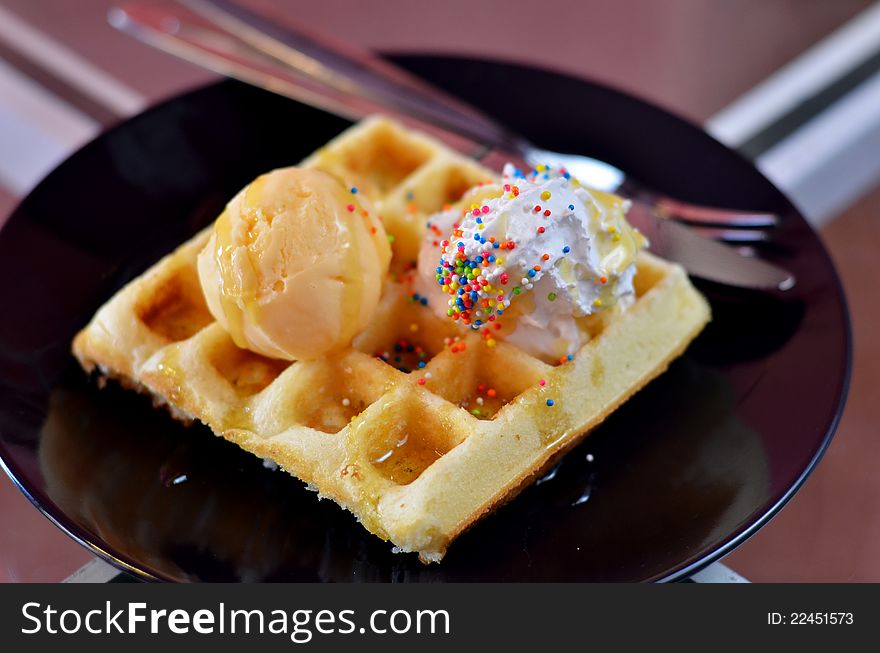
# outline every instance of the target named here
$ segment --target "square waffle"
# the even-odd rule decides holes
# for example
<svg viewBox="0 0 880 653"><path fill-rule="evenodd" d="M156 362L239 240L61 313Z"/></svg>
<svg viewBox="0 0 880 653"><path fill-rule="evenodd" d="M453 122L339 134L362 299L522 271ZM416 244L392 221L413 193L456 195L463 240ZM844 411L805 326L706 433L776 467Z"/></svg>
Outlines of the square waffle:
<svg viewBox="0 0 880 653"><path fill-rule="evenodd" d="M180 420L198 420L247 451L274 462L318 492L350 510L366 528L404 552L417 552L423 561L439 561L455 537L538 476L544 469L680 355L709 319L708 304L692 286L682 268L643 252L638 256L635 303L596 322L592 339L569 360L552 366L503 341L489 349L478 336L424 308L401 273L415 260L428 215L455 201L470 187L497 175L430 138L381 118L370 118L350 128L302 163L337 175L371 199L393 240L392 269L373 319L345 351L317 360L289 362L270 359L238 347L207 310L195 262L211 231L203 230L115 294L74 339L73 352L84 368L148 394Z"/></svg>

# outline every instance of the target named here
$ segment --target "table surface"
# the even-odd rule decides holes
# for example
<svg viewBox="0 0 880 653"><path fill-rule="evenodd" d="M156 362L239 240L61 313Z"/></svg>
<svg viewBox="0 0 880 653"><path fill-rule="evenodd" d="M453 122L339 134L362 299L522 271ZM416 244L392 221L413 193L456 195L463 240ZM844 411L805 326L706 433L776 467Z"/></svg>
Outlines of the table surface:
<svg viewBox="0 0 880 653"><path fill-rule="evenodd" d="M341 40L383 51L452 53L515 60L564 71L607 83L654 102L696 122L701 123L872 3L865 0L718 0L714 2L621 0L617 2L545 0L541 2L476 3L463 0L427 3L396 0L375 3L341 0L322 2L249 0L243 2L285 20L304 20ZM849 400L837 433L821 464L802 489L771 523L724 560L726 564L752 581L879 581L880 573L880 477L875 470L880 447L876 434L880 413L875 391L880 363L880 307L875 303L876 256L880 243L880 190L879 186L825 225L821 233L842 275L852 314L855 343L853 377ZM147 105L214 78L210 74L137 43L106 26L105 15L114 3L108 0L0 0L0 61L34 79L41 80L40 65L33 65L10 42L31 30L66 56L71 55L125 86L115 111L95 108L65 84L41 83L81 110L86 136ZM0 581L59 581L91 559L91 555L55 528L3 477L0 481ZM24 191L0 185L0 224ZM0 157L16 156L1 145Z"/></svg>

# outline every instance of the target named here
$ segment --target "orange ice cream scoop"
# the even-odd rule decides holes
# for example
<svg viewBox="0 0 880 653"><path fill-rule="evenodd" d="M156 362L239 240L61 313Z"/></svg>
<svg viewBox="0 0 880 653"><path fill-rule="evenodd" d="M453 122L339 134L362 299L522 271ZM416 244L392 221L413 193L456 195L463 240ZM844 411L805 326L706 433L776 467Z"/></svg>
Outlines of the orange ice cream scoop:
<svg viewBox="0 0 880 653"><path fill-rule="evenodd" d="M378 303L391 258L387 236L380 221L356 190L347 188L335 177L318 170L290 167L263 174L236 195L216 221L210 239L198 257L198 270L204 295L210 311L239 346L267 356L287 360L316 358L347 346L355 335L367 325Z"/></svg>

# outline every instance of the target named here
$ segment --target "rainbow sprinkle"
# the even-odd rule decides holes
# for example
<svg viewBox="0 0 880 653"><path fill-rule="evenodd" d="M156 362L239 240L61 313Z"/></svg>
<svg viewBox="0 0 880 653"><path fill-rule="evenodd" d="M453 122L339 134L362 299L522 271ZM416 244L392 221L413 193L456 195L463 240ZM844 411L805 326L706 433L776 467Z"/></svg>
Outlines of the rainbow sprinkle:
<svg viewBox="0 0 880 653"><path fill-rule="evenodd" d="M416 369L420 369L424 367L427 361L428 355L422 346L405 338L400 338L390 350L378 351L373 356L393 366L402 372L408 373Z"/></svg>

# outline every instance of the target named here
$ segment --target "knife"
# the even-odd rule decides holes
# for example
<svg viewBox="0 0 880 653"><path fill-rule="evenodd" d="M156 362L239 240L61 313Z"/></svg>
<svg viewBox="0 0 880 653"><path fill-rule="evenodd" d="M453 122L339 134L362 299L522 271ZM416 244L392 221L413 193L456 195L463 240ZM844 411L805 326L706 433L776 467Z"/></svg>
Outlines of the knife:
<svg viewBox="0 0 880 653"><path fill-rule="evenodd" d="M794 275L783 269L760 259L743 257L732 248L702 237L689 228L676 222L658 217L644 205L634 203L626 214L627 220L648 239L650 251L663 258L679 263L693 276L723 284L742 287L785 291L791 289L796 283Z"/></svg>

